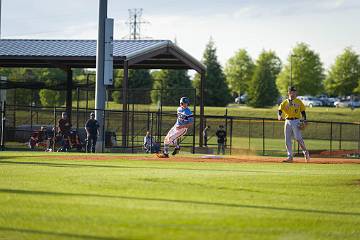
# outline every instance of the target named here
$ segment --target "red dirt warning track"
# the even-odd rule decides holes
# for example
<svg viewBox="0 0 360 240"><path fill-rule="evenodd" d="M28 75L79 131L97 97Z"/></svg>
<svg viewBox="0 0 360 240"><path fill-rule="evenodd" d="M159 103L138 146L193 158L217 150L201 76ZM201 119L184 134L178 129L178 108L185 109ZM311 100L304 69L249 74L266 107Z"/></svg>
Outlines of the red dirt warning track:
<svg viewBox="0 0 360 240"><path fill-rule="evenodd" d="M158 158L154 155L143 156L125 155L114 156L94 155L88 155L76 156L72 155L66 156L53 156L49 155L43 157L48 159L73 160L87 160L91 161L102 160L135 160L148 161L171 162L195 162L218 163L280 163L285 159L280 157L248 156L233 156L229 157L215 158L212 156L183 156L179 155L174 157L170 156L170 158ZM312 158L309 163L324 164L340 164L351 163L360 164L360 159L338 158ZM305 163L305 160L302 158L294 158L294 163Z"/></svg>

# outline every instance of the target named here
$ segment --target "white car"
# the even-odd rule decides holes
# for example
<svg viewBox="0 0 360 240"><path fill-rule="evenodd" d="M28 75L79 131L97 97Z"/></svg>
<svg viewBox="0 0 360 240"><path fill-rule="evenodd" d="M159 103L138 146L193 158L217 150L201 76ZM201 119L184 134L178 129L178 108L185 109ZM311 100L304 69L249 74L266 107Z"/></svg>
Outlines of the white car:
<svg viewBox="0 0 360 240"><path fill-rule="evenodd" d="M318 106L322 106L322 102L313 97L307 96L298 96L299 99L303 102L305 106L311 107Z"/></svg>
<svg viewBox="0 0 360 240"><path fill-rule="evenodd" d="M236 98L235 99L235 103L239 104L244 103L246 103L247 99L247 94L246 93Z"/></svg>
<svg viewBox="0 0 360 240"><path fill-rule="evenodd" d="M335 102L340 100L337 98L328 98L328 99L330 102L332 107L335 107Z"/></svg>
<svg viewBox="0 0 360 240"><path fill-rule="evenodd" d="M334 102L334 106L337 107L353 107L355 108L360 107L360 101L352 100L342 100Z"/></svg>

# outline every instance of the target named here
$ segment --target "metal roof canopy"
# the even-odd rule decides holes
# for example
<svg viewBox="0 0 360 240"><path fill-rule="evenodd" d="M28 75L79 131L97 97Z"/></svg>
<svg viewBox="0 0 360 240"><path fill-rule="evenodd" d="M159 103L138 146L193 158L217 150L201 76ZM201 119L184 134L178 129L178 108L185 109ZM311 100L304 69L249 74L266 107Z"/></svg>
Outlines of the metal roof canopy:
<svg viewBox="0 0 360 240"><path fill-rule="evenodd" d="M20 67L55 68L95 68L96 64L96 40L47 40L13 39L0 39L0 67ZM207 68L200 62L179 47L168 40L113 40L113 48L114 68L124 68L124 61L128 60L128 67L131 69L193 69L199 72L203 71Z"/></svg>

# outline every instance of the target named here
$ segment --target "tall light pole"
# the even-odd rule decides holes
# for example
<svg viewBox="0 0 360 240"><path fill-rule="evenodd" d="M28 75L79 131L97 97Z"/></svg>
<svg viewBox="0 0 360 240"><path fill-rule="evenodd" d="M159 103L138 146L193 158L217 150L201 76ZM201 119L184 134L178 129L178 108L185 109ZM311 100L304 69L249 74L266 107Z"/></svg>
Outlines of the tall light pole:
<svg viewBox="0 0 360 240"><path fill-rule="evenodd" d="M0 40L1 38L1 30L2 16L2 0L0 0Z"/></svg>
<svg viewBox="0 0 360 240"><path fill-rule="evenodd" d="M3 104L3 103L6 99L6 90L4 89L0 89L0 103ZM1 31L2 15L2 0L0 0L0 41L1 39ZM2 81L6 81L7 80L5 76L0 76L0 80Z"/></svg>
<svg viewBox="0 0 360 240"><path fill-rule="evenodd" d="M113 85L113 23L114 23L113 19L107 18L107 6L108 0L99 0L99 8L98 31L97 45L96 62L96 78L95 101L95 117L99 124L99 133L98 142L96 146L96 152L104 152L105 142L105 126L104 128L105 120L105 102L106 96L105 92L106 90L105 85Z"/></svg>
<svg viewBox="0 0 360 240"><path fill-rule="evenodd" d="M98 28L97 48L96 59L96 77L95 100L95 117L98 122L100 126L99 129L99 133L98 142L96 148L97 152L102 151L104 142L104 135L103 128L104 120L105 98L104 72L105 52L105 27L107 15L107 0L99 0L99 5Z"/></svg>

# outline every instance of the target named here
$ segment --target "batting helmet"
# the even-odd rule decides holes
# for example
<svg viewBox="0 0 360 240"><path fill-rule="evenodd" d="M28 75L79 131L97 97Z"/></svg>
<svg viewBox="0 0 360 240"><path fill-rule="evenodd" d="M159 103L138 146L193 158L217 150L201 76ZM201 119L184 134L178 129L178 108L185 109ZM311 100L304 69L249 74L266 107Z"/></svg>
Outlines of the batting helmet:
<svg viewBox="0 0 360 240"><path fill-rule="evenodd" d="M183 104L184 103L189 105L190 103L190 102L189 98L185 97L182 97L180 100L180 104Z"/></svg>

